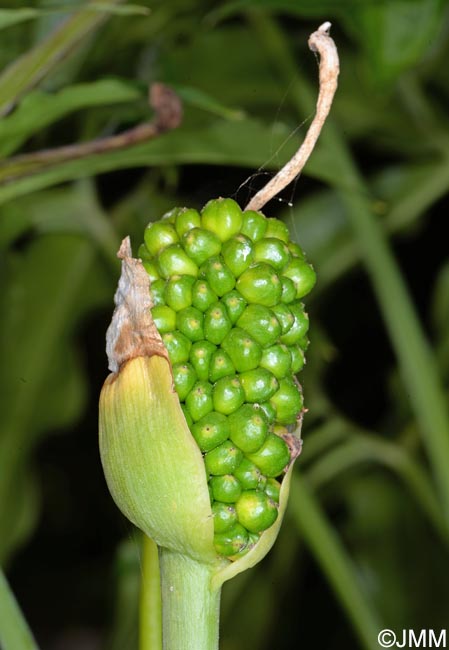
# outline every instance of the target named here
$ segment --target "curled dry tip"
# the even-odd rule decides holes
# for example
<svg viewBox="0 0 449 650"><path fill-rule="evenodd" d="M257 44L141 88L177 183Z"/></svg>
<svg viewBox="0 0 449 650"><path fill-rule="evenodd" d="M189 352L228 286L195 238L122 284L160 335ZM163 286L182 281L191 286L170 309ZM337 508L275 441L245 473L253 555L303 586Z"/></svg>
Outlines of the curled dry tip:
<svg viewBox="0 0 449 650"><path fill-rule="evenodd" d="M314 148L331 107L334 95L337 88L337 82L339 71L339 60L337 48L329 33L331 23L327 20L314 32L310 36L308 42L310 50L319 54L319 93L317 101L315 116L309 128L305 138L299 149L277 174L252 198L246 207L246 210L259 210L293 181L300 173L304 167Z"/></svg>
<svg viewBox="0 0 449 650"><path fill-rule="evenodd" d="M320 26L317 31L326 33L329 35L330 30L331 26L332 25L330 21L326 21L321 25Z"/></svg>
<svg viewBox="0 0 449 650"><path fill-rule="evenodd" d="M339 72L339 60L337 48L330 34L331 23L327 20L314 32L309 36L308 44L311 51L319 53L321 58L320 63L320 92L331 95L330 100L331 104L336 87L336 82ZM323 77L323 71L326 71L326 78ZM328 83L332 83L330 88Z"/></svg>

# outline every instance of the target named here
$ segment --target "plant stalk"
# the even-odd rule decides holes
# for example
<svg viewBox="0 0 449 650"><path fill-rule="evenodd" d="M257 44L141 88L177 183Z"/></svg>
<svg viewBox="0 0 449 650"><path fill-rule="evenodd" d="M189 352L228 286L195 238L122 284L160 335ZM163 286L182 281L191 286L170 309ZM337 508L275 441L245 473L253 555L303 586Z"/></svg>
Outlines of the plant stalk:
<svg viewBox="0 0 449 650"><path fill-rule="evenodd" d="M162 644L161 599L160 586L160 576L158 550L155 542L143 533L142 550L142 572L140 598L139 629L139 650L161 650Z"/></svg>
<svg viewBox="0 0 449 650"><path fill-rule="evenodd" d="M0 567L0 648L3 650L39 650L38 646L14 596L3 572Z"/></svg>
<svg viewBox="0 0 449 650"><path fill-rule="evenodd" d="M159 552L161 576L162 606L162 626L163 650L218 650L219 624L220 590L211 590L211 578L213 571L212 567L197 562L188 557L161 547Z"/></svg>

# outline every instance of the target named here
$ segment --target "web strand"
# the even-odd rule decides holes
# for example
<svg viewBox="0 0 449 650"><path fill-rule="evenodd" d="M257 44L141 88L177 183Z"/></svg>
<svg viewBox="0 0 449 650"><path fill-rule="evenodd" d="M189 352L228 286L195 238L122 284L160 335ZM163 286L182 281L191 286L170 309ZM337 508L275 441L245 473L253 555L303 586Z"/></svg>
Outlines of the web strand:
<svg viewBox="0 0 449 650"><path fill-rule="evenodd" d="M287 164L250 200L245 209L250 210L259 210L297 177L306 163L314 148L326 119L329 113L337 86L339 70L339 61L337 49L333 40L329 34L331 23L326 21L308 39L309 48L320 55L319 70L319 93L317 101L315 116L309 128L303 143L295 154Z"/></svg>

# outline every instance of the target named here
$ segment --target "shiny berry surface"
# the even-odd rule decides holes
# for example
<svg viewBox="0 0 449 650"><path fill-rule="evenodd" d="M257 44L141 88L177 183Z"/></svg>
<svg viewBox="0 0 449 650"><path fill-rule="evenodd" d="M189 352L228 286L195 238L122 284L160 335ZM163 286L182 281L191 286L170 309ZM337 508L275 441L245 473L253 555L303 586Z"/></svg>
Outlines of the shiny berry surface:
<svg viewBox="0 0 449 650"><path fill-rule="evenodd" d="M302 390L294 375L302 370L308 345L309 319L302 300L315 285L315 273L299 245L291 241L288 229L282 221L251 210L243 211L233 199L219 198L208 202L203 209L175 208L159 221L152 221L146 229L138 254L151 282L152 317L166 347L172 368L173 384L192 435L203 457L214 524L214 542L217 553L233 561L248 552L277 519L282 478L291 461L290 441L304 411Z"/></svg>

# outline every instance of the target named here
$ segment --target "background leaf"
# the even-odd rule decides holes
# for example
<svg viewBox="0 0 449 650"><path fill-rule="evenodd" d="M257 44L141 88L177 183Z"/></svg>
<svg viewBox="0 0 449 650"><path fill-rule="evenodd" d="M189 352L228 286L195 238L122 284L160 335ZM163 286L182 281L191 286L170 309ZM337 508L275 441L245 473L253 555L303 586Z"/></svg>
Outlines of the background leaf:
<svg viewBox="0 0 449 650"><path fill-rule="evenodd" d="M303 377L307 411L290 509L276 545L261 564L224 585L222 650L288 650L295 644L320 648L375 648L381 625L397 631L446 628L449 560L444 488L448 461L446 425L435 420L448 406L449 338L447 334L448 252L442 224L447 211L449 176L447 3L431 0L376 2L372 0L245 0L211 4L205 0L144 0L140 3L18 2L3 17L0 87L4 117L0 125L0 303L0 407L0 554L11 584L43 649L137 649L141 538L121 518L107 492L97 455L97 397L107 371L103 345L118 273L117 245L129 233L136 251L146 225L175 205L199 207L218 195L235 197L242 206L289 157L304 137L313 113L317 90L317 60L307 49L307 38L324 20L331 20L341 59L340 84L329 122L303 174L265 208L266 214L285 220L318 272L318 284L307 304L311 322L309 355ZM44 164L33 154L119 133L151 119L146 90L155 80L170 84L182 98L185 113L181 127L157 139L112 153ZM391 299L391 267L400 284L400 300Z"/></svg>

